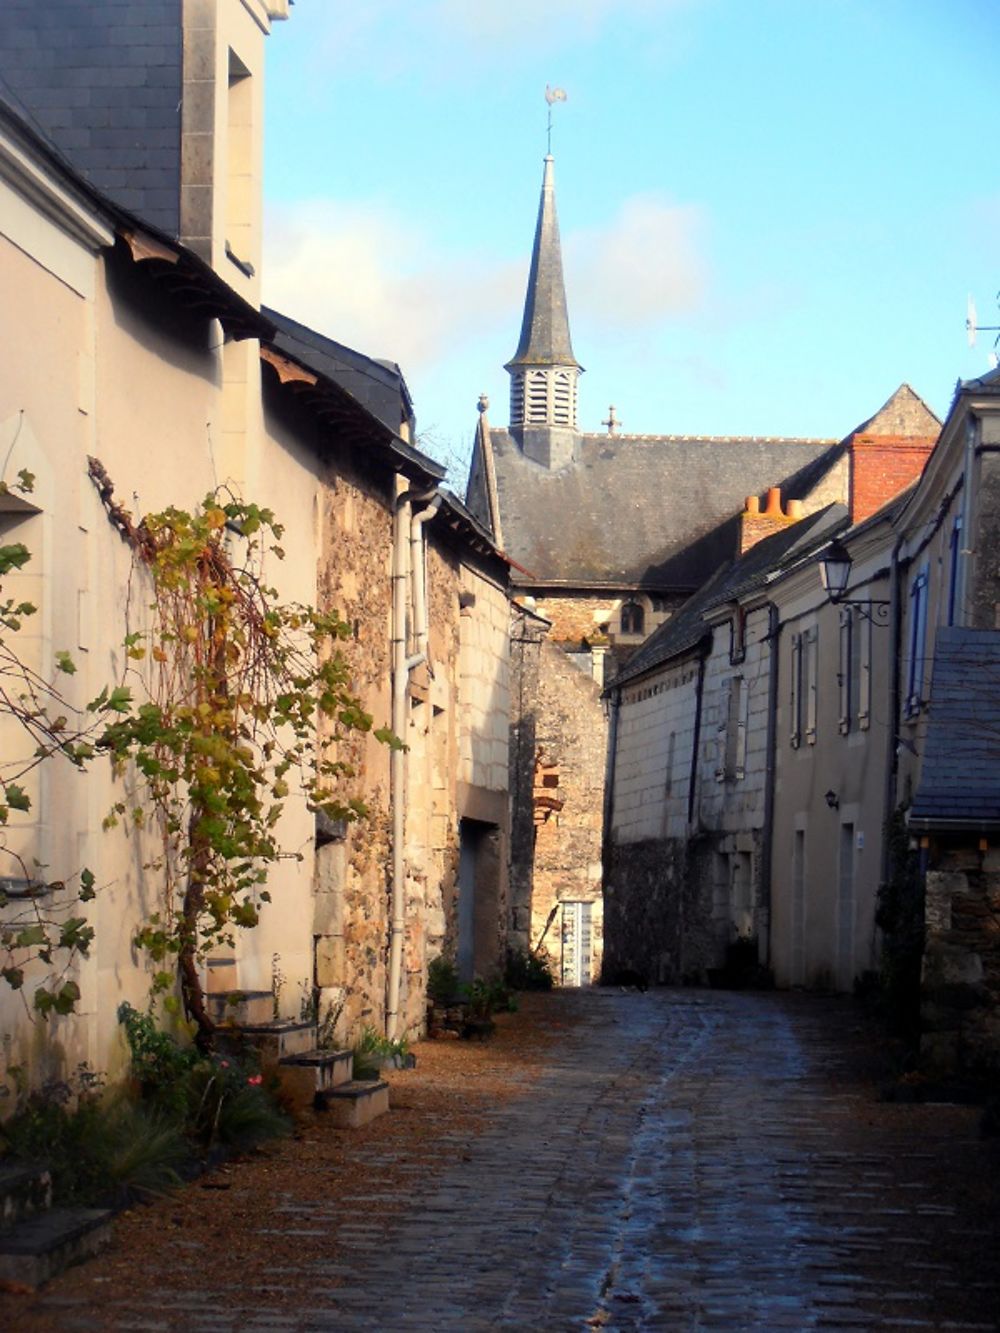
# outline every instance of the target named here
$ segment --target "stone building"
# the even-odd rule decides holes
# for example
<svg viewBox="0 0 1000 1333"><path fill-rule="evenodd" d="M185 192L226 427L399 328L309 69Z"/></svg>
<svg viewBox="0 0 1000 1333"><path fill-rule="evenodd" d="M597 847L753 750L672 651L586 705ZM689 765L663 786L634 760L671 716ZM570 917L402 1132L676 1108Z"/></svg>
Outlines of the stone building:
<svg viewBox="0 0 1000 1333"><path fill-rule="evenodd" d="M129 555L87 470L97 458L116 498L135 514L196 505L218 486L273 508L284 523L285 560L269 560L267 572L282 599L337 608L353 630L345 648L354 686L377 726L389 724L408 746L391 751L367 734L345 743L369 816L347 828L319 820L293 789L276 832L285 855L272 866L259 924L204 962L205 989L264 994L282 1018L296 1021L318 993L347 1041L367 1022L397 1034L422 1027L427 964L441 950L455 951L467 975L499 967L508 924L509 566L477 519L440 487L443 469L413 446L413 407L398 366L370 359L260 305L260 121L265 39L285 0L155 0L85 6L63 0L44 6L14 0L0 11L0 158L0 273L2 277L0 392L0 539L28 546L33 559L4 580L4 593L37 605L17 643L27 667L48 675L58 651L70 651L77 669L62 685L68 709L79 708L129 668L121 646L137 602ZM152 971L132 943L161 891L140 832L102 831L102 819L121 794L119 779L100 760L82 774L53 760L27 777L32 808L13 812L5 833L0 928L39 901L55 915L76 911L57 884L89 866L100 890L85 910L96 931L92 948L75 959L69 978L80 990L76 1013L33 1024L29 1004L45 966L26 960L21 994L0 981L0 1072L19 1064L39 1080L85 1062L112 1070L124 1054L115 1012L122 999L144 1008ZM7 709L0 719L0 749L8 763L24 742ZM24 865L42 865L53 884L24 883ZM9 488L23 470L36 478L28 497Z"/></svg>
<svg viewBox="0 0 1000 1333"><path fill-rule="evenodd" d="M605 888L610 970L632 969L659 983L702 983L725 964L728 949L740 942L766 948L769 930L768 849L773 801L771 759L776 700L778 633L767 585L779 570L794 567L847 522L846 507L834 503L805 518L785 520L776 531L749 544L761 526L755 514L746 514L741 545L746 547L634 653L608 689L612 720L606 817Z"/></svg>
<svg viewBox="0 0 1000 1333"><path fill-rule="evenodd" d="M858 514L917 474L929 446L923 403L904 385L877 417L844 439L623 435L612 408L601 432L586 432L579 426L578 385L582 369L572 348L555 200L554 161L546 156L520 338L510 362L510 425L504 429L489 425L487 399L481 399L466 502L512 561L512 585L529 610L550 623L549 639L582 673L603 685L629 664L631 655L721 567L735 559L741 541L755 540L776 528L766 497L784 495L798 515L814 513L832 503L851 504ZM589 869L601 858L596 824L583 839L588 820L569 793L528 838L514 836L517 936L535 943L551 909L553 883L567 922L581 900L596 904L602 894ZM529 757L517 760L520 786L525 790L524 763L546 762L565 773L580 737L596 737L589 759L579 798L604 786L598 758L607 729L598 691L544 693L552 667L515 692L531 721L518 734L539 733L548 737L543 760L536 745ZM530 899L531 931L522 920Z"/></svg>
<svg viewBox="0 0 1000 1333"><path fill-rule="evenodd" d="M1000 647L1000 374L996 372L958 385L939 442L919 483L894 518L892 605L896 627L893 690L899 740L886 799L890 811L902 810L915 843L917 888L923 895L924 948L921 961L922 1047L926 1060L941 1068L968 1067L995 1074L1000 1062L1000 793L997 782L997 711Z"/></svg>
<svg viewBox="0 0 1000 1333"><path fill-rule="evenodd" d="M890 707L886 669L873 658L871 623L850 606L832 606L821 588L811 554L849 527L860 584L880 586L891 508L885 508L902 475L913 475L930 453L938 422L906 385L832 451L833 467L818 489L782 503L775 489L763 509L753 496L740 517L731 561L633 655L607 690L613 716L606 847L608 934L616 966L638 966L662 980L704 980L737 951L772 970L780 984L822 984L846 989L877 964L874 929L886 753L884 731L870 720L885 717ZM832 884L811 867L838 863L839 839L849 838L870 849ZM830 495L830 473L839 481L838 503L815 506Z"/></svg>

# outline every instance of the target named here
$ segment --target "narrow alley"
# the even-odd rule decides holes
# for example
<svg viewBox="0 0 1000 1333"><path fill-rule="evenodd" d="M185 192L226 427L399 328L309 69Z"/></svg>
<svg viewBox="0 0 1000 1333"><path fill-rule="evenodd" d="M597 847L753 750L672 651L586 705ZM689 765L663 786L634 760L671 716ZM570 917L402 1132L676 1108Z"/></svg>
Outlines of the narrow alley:
<svg viewBox="0 0 1000 1333"><path fill-rule="evenodd" d="M5 1328L154 1330L453 1330L995 1328L1000 1291L989 1197L998 1141L979 1138L976 1108L880 1103L866 1064L874 1052L852 1001L767 993L594 990L528 997L491 1043L423 1043L418 1070L395 1074L392 1114L354 1136L313 1126L274 1159L248 1160L119 1221L121 1237L107 1254L30 1298L0 1298ZM437 1068L438 1112L412 1092L428 1061ZM525 1026L543 1034L526 1061L509 1042ZM500 1076L507 1092L492 1098L481 1080ZM479 1105L479 1125L462 1118L464 1101ZM129 1223L148 1235L130 1242ZM345 1152L352 1169L337 1177Z"/></svg>

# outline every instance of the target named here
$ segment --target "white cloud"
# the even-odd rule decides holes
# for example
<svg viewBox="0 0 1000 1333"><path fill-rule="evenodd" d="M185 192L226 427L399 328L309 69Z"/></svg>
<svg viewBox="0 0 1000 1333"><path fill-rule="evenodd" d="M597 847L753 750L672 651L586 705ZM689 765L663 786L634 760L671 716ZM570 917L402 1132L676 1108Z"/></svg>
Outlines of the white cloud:
<svg viewBox="0 0 1000 1333"><path fill-rule="evenodd" d="M697 207L674 205L657 193L628 197L608 225L576 232L566 240L567 283L571 317L577 311L583 320L632 329L653 326L679 313L690 313L703 303L707 285L706 266L699 247L705 219Z"/></svg>
<svg viewBox="0 0 1000 1333"><path fill-rule="evenodd" d="M525 265L494 260L472 253L442 253L414 228L412 221L379 206L313 201L268 210L263 280L266 303L330 337L371 355L398 361L405 371L420 369L446 357L480 330L506 324L514 328L521 299Z"/></svg>
<svg viewBox="0 0 1000 1333"><path fill-rule="evenodd" d="M520 323L528 254L509 261L473 251L445 250L386 206L315 200L268 210L263 278L266 303L328 336L371 355L398 361L406 372L418 372L460 354L470 342L507 332L513 346ZM700 250L703 216L697 208L674 205L658 194L642 194L626 199L608 225L571 233L564 241L570 325L627 331L630 337L703 306L707 290L706 265Z"/></svg>

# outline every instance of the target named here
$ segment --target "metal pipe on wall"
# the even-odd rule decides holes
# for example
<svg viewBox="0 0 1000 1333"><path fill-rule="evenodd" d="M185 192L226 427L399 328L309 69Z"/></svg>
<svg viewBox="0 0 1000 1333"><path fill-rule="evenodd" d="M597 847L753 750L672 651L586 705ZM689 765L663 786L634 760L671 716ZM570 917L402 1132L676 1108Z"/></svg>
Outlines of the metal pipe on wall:
<svg viewBox="0 0 1000 1333"><path fill-rule="evenodd" d="M392 729L398 740L403 740L406 727L407 688L411 671L426 659L427 630L423 528L441 503L441 496L435 490L428 492L407 491L397 498L394 520L392 587ZM389 960L385 1029L388 1039L395 1039L399 1024L399 1004L405 931L405 874L406 782L405 749L394 747L390 754L391 848L391 886ZM412 632L418 651L408 656L408 599L412 605ZM413 501L430 501L416 515L412 510Z"/></svg>

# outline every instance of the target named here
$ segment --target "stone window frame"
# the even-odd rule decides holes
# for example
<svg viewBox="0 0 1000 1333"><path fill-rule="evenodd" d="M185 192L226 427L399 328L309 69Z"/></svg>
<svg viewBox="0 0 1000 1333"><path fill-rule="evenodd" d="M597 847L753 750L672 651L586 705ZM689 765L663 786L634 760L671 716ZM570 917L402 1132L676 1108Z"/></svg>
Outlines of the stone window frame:
<svg viewBox="0 0 1000 1333"><path fill-rule="evenodd" d="M622 604L619 615L620 634L643 634L645 630L645 609L637 599L631 598ZM632 627L632 621L638 622Z"/></svg>

